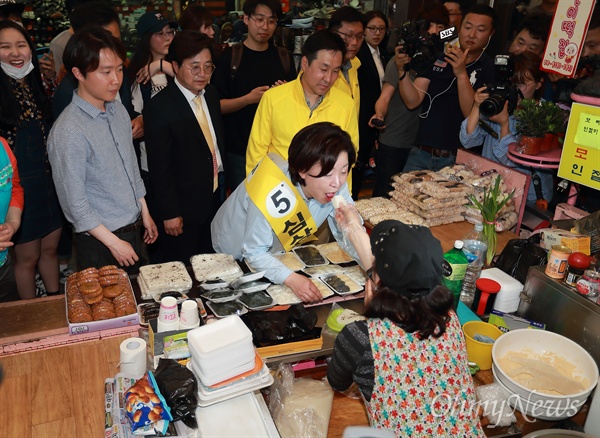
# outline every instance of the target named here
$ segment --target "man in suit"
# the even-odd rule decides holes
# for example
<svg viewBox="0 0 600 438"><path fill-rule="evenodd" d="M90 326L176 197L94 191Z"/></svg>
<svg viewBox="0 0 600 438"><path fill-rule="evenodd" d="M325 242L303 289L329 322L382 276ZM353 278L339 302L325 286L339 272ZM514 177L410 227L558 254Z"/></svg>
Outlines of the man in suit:
<svg viewBox="0 0 600 438"><path fill-rule="evenodd" d="M365 40L358 52L357 57L360 61L361 67L358 71L358 80L360 87L359 136L359 149L357 162L353 170L352 199L358 199L364 172L369 165L369 160L377 138L377 132L375 128L369 126L369 121L373 113L375 104L381 92L383 79L387 58L380 46L387 33L387 18L381 11L368 11L363 18L365 30Z"/></svg>
<svg viewBox="0 0 600 438"><path fill-rule="evenodd" d="M157 262L180 261L187 263L192 255L213 252L210 234L210 222L224 199L223 160L226 156L219 98L215 88L209 84L214 67L212 60L212 39L195 31L182 31L175 36L169 48L169 54L175 75L174 81L150 100L144 109L144 114L149 174L154 197L152 204L159 231Z"/></svg>

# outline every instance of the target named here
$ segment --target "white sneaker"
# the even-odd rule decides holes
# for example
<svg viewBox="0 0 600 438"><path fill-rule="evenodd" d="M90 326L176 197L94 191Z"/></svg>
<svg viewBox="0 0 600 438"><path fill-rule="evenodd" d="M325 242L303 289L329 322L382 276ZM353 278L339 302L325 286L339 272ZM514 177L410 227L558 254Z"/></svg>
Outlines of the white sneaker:
<svg viewBox="0 0 600 438"><path fill-rule="evenodd" d="M36 284L36 298L39 298L47 296L47 292L44 284L39 273L36 273L36 280L35 278Z"/></svg>
<svg viewBox="0 0 600 438"><path fill-rule="evenodd" d="M73 274L73 272L68 266L65 268L60 270L59 275L60 283L63 284L65 283L68 277L72 274Z"/></svg>

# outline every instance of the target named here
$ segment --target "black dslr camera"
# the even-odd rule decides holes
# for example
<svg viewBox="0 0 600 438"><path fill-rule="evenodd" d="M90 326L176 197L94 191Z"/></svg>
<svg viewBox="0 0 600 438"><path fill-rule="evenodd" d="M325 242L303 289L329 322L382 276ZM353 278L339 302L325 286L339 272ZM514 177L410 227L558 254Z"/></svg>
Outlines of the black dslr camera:
<svg viewBox="0 0 600 438"><path fill-rule="evenodd" d="M503 109L506 101L508 101L508 110L509 114L513 113L517 106L519 94L518 87L510 80L514 73L514 61L512 55L497 55L494 60L495 72L495 77L499 80L496 83L488 86L485 91L490 96L482 102L480 106L480 113L487 117L490 117L499 114Z"/></svg>
<svg viewBox="0 0 600 438"><path fill-rule="evenodd" d="M400 27L396 29L398 36L398 44L403 46L402 52L405 53L411 57L411 62L403 67L407 71L412 69L418 74L422 74L428 71L433 65L436 59L436 54L443 52L443 46L438 36L428 34L429 22L426 20L417 20L416 22L410 21L404 22Z"/></svg>

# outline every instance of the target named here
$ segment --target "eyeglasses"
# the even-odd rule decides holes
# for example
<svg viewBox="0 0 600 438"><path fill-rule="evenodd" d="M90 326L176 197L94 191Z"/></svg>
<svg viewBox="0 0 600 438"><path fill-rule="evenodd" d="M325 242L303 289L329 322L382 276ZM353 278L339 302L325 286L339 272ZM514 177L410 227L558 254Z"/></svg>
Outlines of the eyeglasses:
<svg viewBox="0 0 600 438"><path fill-rule="evenodd" d="M374 34L379 33L385 33L386 29L386 27L384 26L376 27L378 26L367 26L366 28L369 32Z"/></svg>
<svg viewBox="0 0 600 438"><path fill-rule="evenodd" d="M168 31L163 31L154 33L154 36L164 39L172 38L175 36L176 32L175 30L166 30Z"/></svg>
<svg viewBox="0 0 600 438"><path fill-rule="evenodd" d="M264 25L266 23L268 27L275 27L277 24L277 19L276 19L272 17L267 18L266 16L262 15L250 15L250 18L255 21L256 25L260 27Z"/></svg>
<svg viewBox="0 0 600 438"><path fill-rule="evenodd" d="M352 35L344 33L338 30L334 32L339 34L346 43L348 43L353 40L357 42L361 42L365 39L364 34L354 34Z"/></svg>
<svg viewBox="0 0 600 438"><path fill-rule="evenodd" d="M186 66L186 67L194 77L198 75L202 72L207 75L212 74L216 67L213 63L208 63L204 65L196 65L192 67Z"/></svg>

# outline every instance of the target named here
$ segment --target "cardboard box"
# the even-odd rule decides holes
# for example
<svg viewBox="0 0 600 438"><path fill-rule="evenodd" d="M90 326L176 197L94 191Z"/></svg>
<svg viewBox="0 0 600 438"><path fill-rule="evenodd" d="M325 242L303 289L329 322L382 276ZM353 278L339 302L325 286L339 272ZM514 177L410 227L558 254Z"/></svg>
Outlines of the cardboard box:
<svg viewBox="0 0 600 438"><path fill-rule="evenodd" d="M521 318L517 316L495 310L493 310L489 317L488 322L498 327L501 331L506 333L511 330L522 329L526 328L533 329L545 330L546 325L541 323Z"/></svg>
<svg viewBox="0 0 600 438"><path fill-rule="evenodd" d="M160 358L164 358L164 341L165 337L170 336L182 334L187 334L188 329L162 332L158 333L157 324L158 320L156 319L150 320L148 325L149 335L149 340L148 344L153 362L153 367L156 368L158 364Z"/></svg>
<svg viewBox="0 0 600 438"><path fill-rule="evenodd" d="M559 229L549 229L542 231L541 240L542 246L549 251L553 245L563 245L569 248L574 252L581 252L587 255L590 255L590 245L591 241L590 236L575 234L565 230Z"/></svg>
<svg viewBox="0 0 600 438"><path fill-rule="evenodd" d="M71 323L68 318L68 294L66 294L67 284L65 282L65 304L66 314L70 335L76 335L110 329L130 326L139 325L139 317L137 311L135 313L121 317L114 318L106 320L86 322L82 323ZM135 299L135 294L132 293L135 305L137 310L137 303ZM129 284L130 290L131 288L131 284Z"/></svg>

